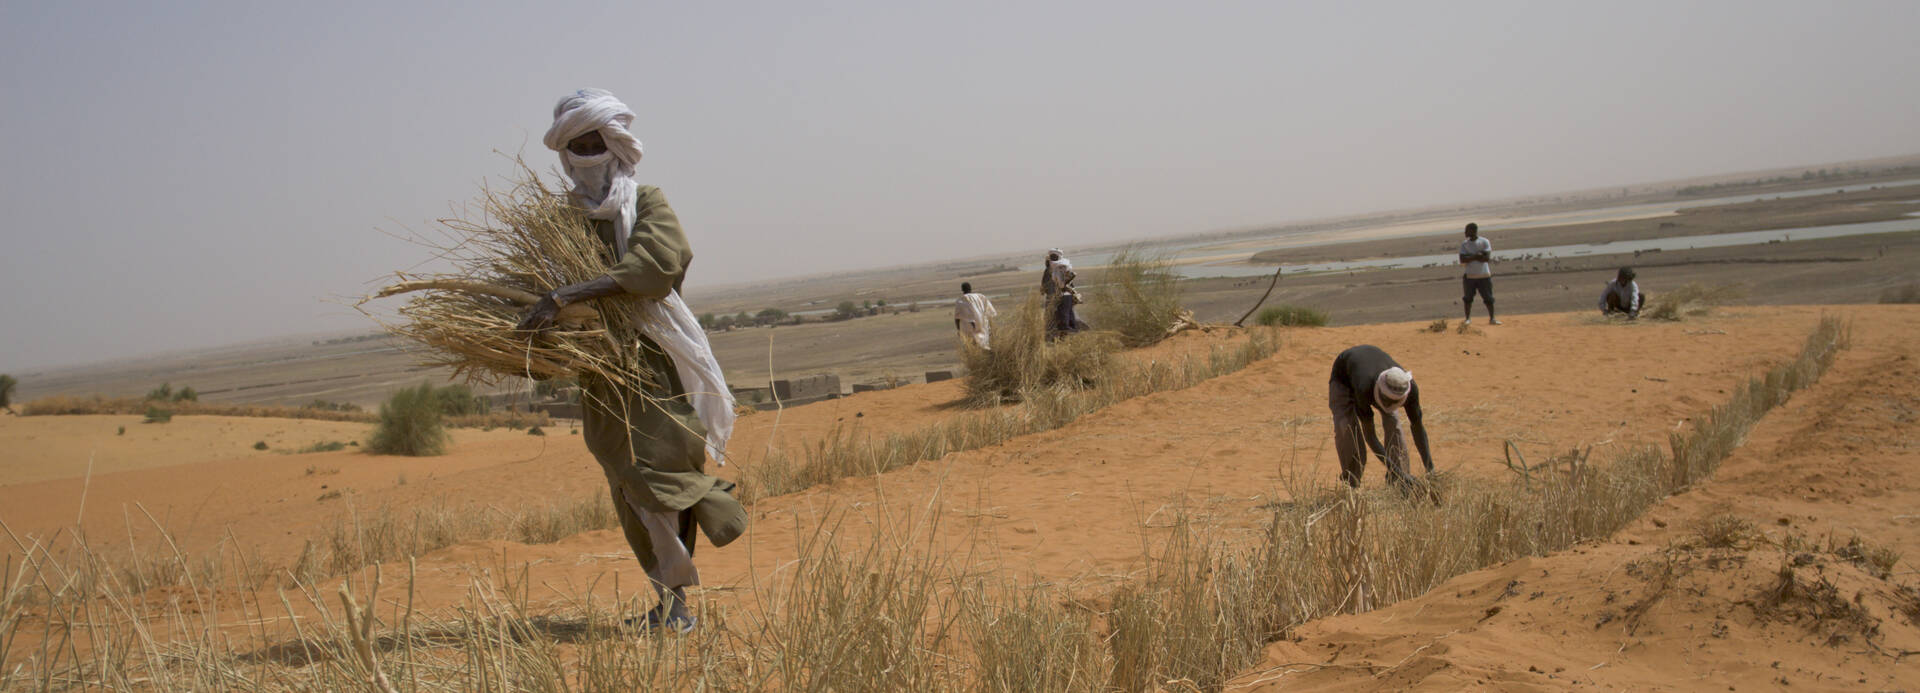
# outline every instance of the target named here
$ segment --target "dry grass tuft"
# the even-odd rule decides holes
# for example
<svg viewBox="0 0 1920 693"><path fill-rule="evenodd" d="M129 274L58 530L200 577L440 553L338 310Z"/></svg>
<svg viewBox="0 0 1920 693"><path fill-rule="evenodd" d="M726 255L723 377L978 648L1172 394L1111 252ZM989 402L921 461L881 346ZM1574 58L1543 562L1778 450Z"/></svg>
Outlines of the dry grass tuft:
<svg viewBox="0 0 1920 693"><path fill-rule="evenodd" d="M526 308L557 287L599 278L619 259L596 235L581 210L522 161L516 160L519 170L505 188L484 187L476 204L478 217L441 219L447 238L433 247L435 256L452 262L457 272L443 275L397 274L400 280L357 305L391 332L423 344L435 354L429 363L448 367L476 382L496 382L505 377L558 378L588 374L635 392L657 377L643 366L632 346L642 335L632 314L640 299L615 297L572 305L561 311L557 328L532 335L513 330ZM416 294L399 310L399 322L387 322L362 307L369 300L408 293Z"/></svg>
<svg viewBox="0 0 1920 693"><path fill-rule="evenodd" d="M1128 246L1115 253L1088 290L1090 313L1099 329L1116 333L1121 344L1128 347L1142 347L1164 340L1182 312L1180 276L1175 272L1170 255L1152 253L1139 246Z"/></svg>
<svg viewBox="0 0 1920 693"><path fill-rule="evenodd" d="M1038 391L1053 388L1080 389L1090 387L1109 374L1113 366L1113 355L1120 347L1120 341L1110 332L1079 332L1049 342L1046 332L1046 301L1037 290L1029 292L1024 302L1016 309L1002 314L992 327L992 350L979 349L971 340L959 339L960 356L967 371L966 385L969 398L975 406L991 406L1006 402L1020 401Z"/></svg>
<svg viewBox="0 0 1920 693"><path fill-rule="evenodd" d="M1747 546L1750 542L1758 537L1752 522L1730 514L1722 513L1703 518L1693 527L1692 534L1695 540L1702 546L1708 548L1737 548Z"/></svg>
<svg viewBox="0 0 1920 693"><path fill-rule="evenodd" d="M1689 317L1696 317L1710 314L1714 308L1725 305L1745 297L1746 293L1744 286L1737 284L1726 284L1711 286L1698 283L1690 283L1663 294L1644 310L1643 317L1654 320L1677 321Z"/></svg>

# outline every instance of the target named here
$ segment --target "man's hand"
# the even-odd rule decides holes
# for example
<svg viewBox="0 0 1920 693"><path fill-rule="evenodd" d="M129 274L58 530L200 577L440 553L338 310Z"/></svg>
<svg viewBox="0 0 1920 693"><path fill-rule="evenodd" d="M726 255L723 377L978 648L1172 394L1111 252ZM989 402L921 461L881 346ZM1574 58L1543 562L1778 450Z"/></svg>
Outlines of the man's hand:
<svg viewBox="0 0 1920 693"><path fill-rule="evenodd" d="M561 308L574 303L623 293L624 289L610 276L604 276L596 279L560 287L539 300L525 313L515 329L519 331L539 331L551 328L554 324Z"/></svg>
<svg viewBox="0 0 1920 693"><path fill-rule="evenodd" d="M561 306L555 299L555 294L550 293L534 304L523 316L514 329L523 332L536 332L551 328L554 324Z"/></svg>

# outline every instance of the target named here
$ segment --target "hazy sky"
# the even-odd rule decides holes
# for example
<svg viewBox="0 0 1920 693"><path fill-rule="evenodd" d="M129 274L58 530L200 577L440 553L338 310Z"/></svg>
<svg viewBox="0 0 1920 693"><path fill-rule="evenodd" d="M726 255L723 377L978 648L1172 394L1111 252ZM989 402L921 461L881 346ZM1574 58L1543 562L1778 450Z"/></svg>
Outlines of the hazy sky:
<svg viewBox="0 0 1920 693"><path fill-rule="evenodd" d="M1304 218L1757 168L1920 152L1920 2L1407 3L1310 7L1285 2L725 3L89 2L0 0L0 206L0 372L297 333L371 327L360 315L322 299L363 293L373 280L422 260L424 251L381 233L424 229L508 165L495 151L524 152L544 169L554 160L539 143L555 99L583 85L609 88L639 113L643 182L660 185L686 224L698 257L687 285L696 309L701 287L788 275L1270 223Z"/></svg>

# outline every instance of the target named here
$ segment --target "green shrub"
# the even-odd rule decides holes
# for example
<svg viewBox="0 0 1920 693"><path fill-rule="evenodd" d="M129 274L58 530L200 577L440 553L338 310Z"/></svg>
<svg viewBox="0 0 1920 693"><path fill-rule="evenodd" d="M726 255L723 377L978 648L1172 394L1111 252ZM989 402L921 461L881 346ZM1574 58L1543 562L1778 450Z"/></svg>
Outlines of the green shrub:
<svg viewBox="0 0 1920 693"><path fill-rule="evenodd" d="M126 430L125 426L119 426L116 435L124 435Z"/></svg>
<svg viewBox="0 0 1920 693"><path fill-rule="evenodd" d="M171 401L173 397L173 391L169 382L163 384L149 391L146 396L146 400L165 401Z"/></svg>
<svg viewBox="0 0 1920 693"><path fill-rule="evenodd" d="M423 383L419 386L396 391L380 408L375 429L366 446L372 453L414 456L443 455L448 439L442 420L442 401L430 383Z"/></svg>
<svg viewBox="0 0 1920 693"><path fill-rule="evenodd" d="M536 425L529 428L527 432L529 435L538 436L544 436L546 435L544 431L541 427Z"/></svg>
<svg viewBox="0 0 1920 693"><path fill-rule="evenodd" d="M438 400L441 413L452 416L487 414L491 407L486 399L475 394L466 384L451 384L430 392Z"/></svg>
<svg viewBox="0 0 1920 693"><path fill-rule="evenodd" d="M144 422L147 423L169 423L174 413L171 410L149 405L146 412Z"/></svg>
<svg viewBox="0 0 1920 693"><path fill-rule="evenodd" d="M269 449L269 445L264 441L258 441L253 445L253 449L263 451Z"/></svg>
<svg viewBox="0 0 1920 693"><path fill-rule="evenodd" d="M191 386L183 386L180 390L176 391L172 397L172 401L179 402L197 401L197 393Z"/></svg>
<svg viewBox="0 0 1920 693"><path fill-rule="evenodd" d="M1264 326L1319 327L1328 325L1328 314L1324 311L1306 307L1287 304L1272 306L1261 309L1256 318L1257 323Z"/></svg>
<svg viewBox="0 0 1920 693"><path fill-rule="evenodd" d="M18 380L8 374L0 374L0 409L11 411L11 402L17 387Z"/></svg>
<svg viewBox="0 0 1920 693"><path fill-rule="evenodd" d="M1101 329L1115 331L1123 345L1130 347L1146 346L1165 339L1170 328L1182 312L1180 276L1173 270L1171 258L1163 254L1151 254L1136 246L1128 246L1117 252L1089 290L1089 313L1093 323Z"/></svg>

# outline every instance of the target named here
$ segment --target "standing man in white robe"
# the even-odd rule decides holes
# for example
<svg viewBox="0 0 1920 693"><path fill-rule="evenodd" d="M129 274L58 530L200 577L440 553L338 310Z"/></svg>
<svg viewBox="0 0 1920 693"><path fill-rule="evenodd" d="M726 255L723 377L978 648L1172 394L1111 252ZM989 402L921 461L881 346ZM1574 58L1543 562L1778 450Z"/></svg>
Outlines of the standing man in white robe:
<svg viewBox="0 0 1920 693"><path fill-rule="evenodd" d="M954 313L956 329L964 336L973 340L980 348L990 350L990 319L997 316L997 311L991 301L985 295L973 292L970 282L963 282L961 298L956 299Z"/></svg>

